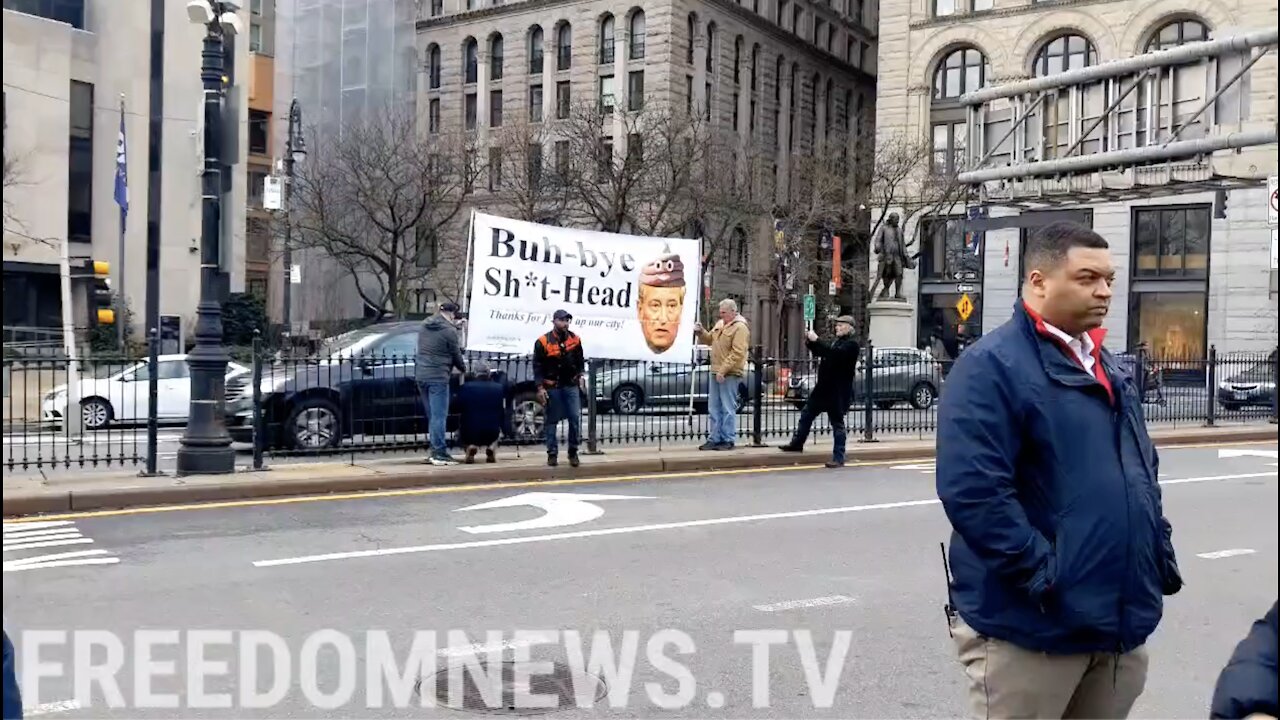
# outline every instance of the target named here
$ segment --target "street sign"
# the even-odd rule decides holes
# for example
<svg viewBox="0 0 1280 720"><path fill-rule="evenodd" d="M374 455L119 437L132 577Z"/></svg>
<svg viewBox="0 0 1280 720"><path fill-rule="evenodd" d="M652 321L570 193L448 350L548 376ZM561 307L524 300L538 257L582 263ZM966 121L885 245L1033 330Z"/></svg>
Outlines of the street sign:
<svg viewBox="0 0 1280 720"><path fill-rule="evenodd" d="M829 281L828 290L828 295L835 296L837 293L837 283L833 280Z"/></svg>
<svg viewBox="0 0 1280 720"><path fill-rule="evenodd" d="M1268 177L1268 217L1270 226L1274 228L1278 226L1278 215L1280 215L1280 198L1277 197L1280 192L1280 176L1273 175Z"/></svg>
<svg viewBox="0 0 1280 720"><path fill-rule="evenodd" d="M302 280L302 273L300 264L291 264L290 275L290 284L301 284Z"/></svg>
<svg viewBox="0 0 1280 720"><path fill-rule="evenodd" d="M958 281L977 281L978 273L974 271L957 271L954 275L954 279Z"/></svg>
<svg viewBox="0 0 1280 720"><path fill-rule="evenodd" d="M956 287L956 293L967 293L972 292L976 289L975 286L968 284L958 284Z"/></svg>
<svg viewBox="0 0 1280 720"><path fill-rule="evenodd" d="M281 178L277 176L272 175L264 178L263 199L263 208L267 210L279 210L283 208L282 195L282 185Z"/></svg>
<svg viewBox="0 0 1280 720"><path fill-rule="evenodd" d="M804 298L803 304L804 320L809 323L813 322L816 316L816 302L814 294L806 294Z"/></svg>
<svg viewBox="0 0 1280 720"><path fill-rule="evenodd" d="M969 294L965 293L957 303L955 307L962 322L967 322L975 308Z"/></svg>

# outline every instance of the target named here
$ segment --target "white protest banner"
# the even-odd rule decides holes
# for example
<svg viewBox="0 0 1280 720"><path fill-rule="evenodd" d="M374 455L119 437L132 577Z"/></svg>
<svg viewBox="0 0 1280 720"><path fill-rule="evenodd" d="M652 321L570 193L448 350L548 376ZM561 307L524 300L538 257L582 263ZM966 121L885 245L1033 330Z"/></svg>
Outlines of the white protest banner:
<svg viewBox="0 0 1280 720"><path fill-rule="evenodd" d="M532 351L536 339L551 329L554 311L564 309L573 316L572 330L582 337L587 358L688 362L693 350L693 333L700 276L699 240L634 236L555 227L475 213L473 229L473 257L467 350L526 354Z"/></svg>

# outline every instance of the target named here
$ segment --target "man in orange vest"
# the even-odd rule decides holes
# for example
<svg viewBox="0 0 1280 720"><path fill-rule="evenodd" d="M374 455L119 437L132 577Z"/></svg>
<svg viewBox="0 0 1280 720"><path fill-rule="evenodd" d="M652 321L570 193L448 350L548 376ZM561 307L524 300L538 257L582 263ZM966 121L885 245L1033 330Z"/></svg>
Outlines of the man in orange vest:
<svg viewBox="0 0 1280 720"><path fill-rule="evenodd" d="M545 408L544 424L548 467L558 466L557 426L561 420L568 420L568 455L570 466L579 467L578 451L580 439L581 407L580 387L585 366L584 355L580 338L568 329L573 316L565 310L557 310L553 317L553 330L537 339L533 353L533 369L538 388L538 398Z"/></svg>

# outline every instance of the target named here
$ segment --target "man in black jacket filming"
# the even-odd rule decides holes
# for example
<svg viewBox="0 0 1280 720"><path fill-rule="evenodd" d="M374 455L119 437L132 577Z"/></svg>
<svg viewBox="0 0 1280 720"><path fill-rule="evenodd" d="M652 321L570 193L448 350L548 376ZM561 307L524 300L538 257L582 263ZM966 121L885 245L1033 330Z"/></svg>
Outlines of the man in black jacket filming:
<svg viewBox="0 0 1280 720"><path fill-rule="evenodd" d="M779 448L785 452L801 452L814 420L821 412L827 414L833 433L833 458L825 464L830 469L844 466L847 436L844 415L850 404L860 347L852 335L854 319L850 316L842 315L835 321L835 337L827 341L821 340L812 330L807 333L807 345L813 355L819 359L817 381L809 393L794 435L788 443Z"/></svg>

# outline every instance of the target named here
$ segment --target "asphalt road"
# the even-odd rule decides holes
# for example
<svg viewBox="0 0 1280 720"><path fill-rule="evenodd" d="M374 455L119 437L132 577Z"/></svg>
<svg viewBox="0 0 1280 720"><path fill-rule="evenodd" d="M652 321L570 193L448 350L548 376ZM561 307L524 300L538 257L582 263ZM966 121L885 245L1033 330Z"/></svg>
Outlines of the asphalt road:
<svg viewBox="0 0 1280 720"><path fill-rule="evenodd" d="M368 708L367 664L381 657L367 632L384 631L399 671L406 665L416 631L436 631L435 646L418 648L436 669L461 667L479 651L528 647L516 631L576 631L584 636L530 648L531 658L574 662L576 646L590 658L600 630L625 657L629 630L636 641L634 675L609 683L624 707L569 708L555 717L954 717L963 714L964 686L943 621L944 584L938 546L949 530L936 501L929 462L822 470L738 472L514 488L467 488L71 518L47 527L6 523L4 605L8 630L108 630L123 638L128 662L118 676L124 702L134 703L135 630L262 630L277 634L288 651L288 670L245 663L231 645L214 645L205 656L227 661L265 691L274 679L287 678L285 696L269 708L190 709L189 635L180 648L161 644L156 660L179 660L176 674L155 679L153 691L179 694L179 709L106 708L101 694L74 710L75 684L65 675L42 681L40 699L55 717L352 718L447 717L458 713L442 708ZM1150 643L1152 661L1147 689L1134 711L1137 718L1205 717L1214 680L1236 642L1277 597L1277 471L1275 444L1167 450L1162 460L1165 505L1187 586L1167 603L1165 619ZM17 533L63 532L92 541L95 565L58 566L30 558L68 548L16 549ZM543 510L499 502L531 491L629 496L584 505L555 497L546 518L565 525L536 527ZM336 629L354 642L350 652L305 650L304 640L325 629ZM754 671L753 648L741 631L781 631L767 664ZM315 707L312 685L327 693L342 689L347 666L353 695L333 710ZM689 691L686 705L660 709L644 684L663 692ZM215 676L204 685L208 692L239 692L246 684ZM68 661L71 647L55 643L40 650L42 662ZM677 637L692 643L687 655L661 642ZM823 670L833 671L829 706L824 707ZM665 662L677 662L689 672L683 685ZM19 654L32 636L18 634Z"/></svg>

